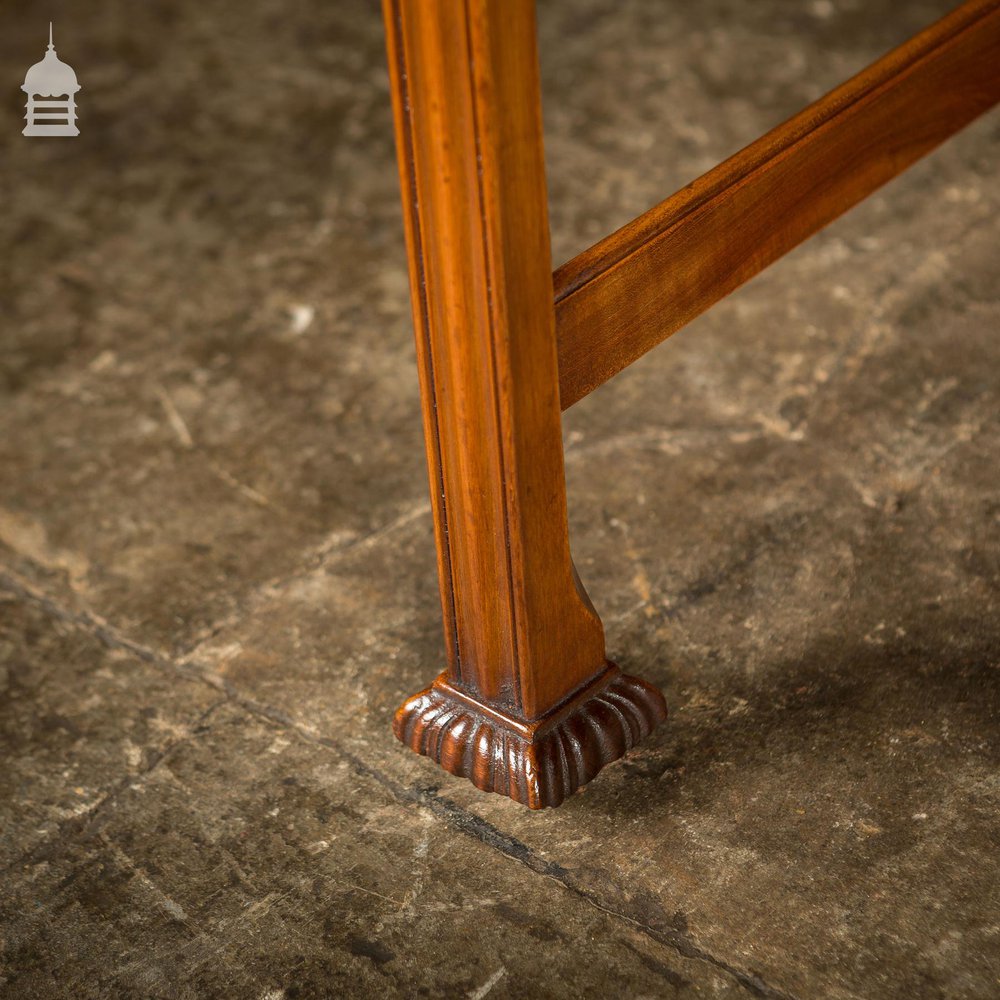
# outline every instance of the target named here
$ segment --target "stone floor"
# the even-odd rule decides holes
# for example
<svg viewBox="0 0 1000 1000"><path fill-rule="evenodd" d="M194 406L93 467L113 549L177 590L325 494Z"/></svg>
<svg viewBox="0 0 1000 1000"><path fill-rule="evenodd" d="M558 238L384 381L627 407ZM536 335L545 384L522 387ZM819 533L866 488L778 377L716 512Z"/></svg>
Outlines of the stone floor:
<svg viewBox="0 0 1000 1000"><path fill-rule="evenodd" d="M570 411L564 420L574 553L618 661L665 689L672 721L559 810L536 814L453 779L397 745L388 729L393 708L441 668L442 645L381 26L376 4L158 0L54 1L44 13L23 2L2 13L0 336L0 994L14 998L612 997L995 998L1000 995L1000 378L1000 129L989 115ZM539 4L555 257L559 263L728 155L942 13L952 0L670 0L574 0ZM80 138L24 140L17 77L42 55L50 15L60 56L78 70Z"/></svg>

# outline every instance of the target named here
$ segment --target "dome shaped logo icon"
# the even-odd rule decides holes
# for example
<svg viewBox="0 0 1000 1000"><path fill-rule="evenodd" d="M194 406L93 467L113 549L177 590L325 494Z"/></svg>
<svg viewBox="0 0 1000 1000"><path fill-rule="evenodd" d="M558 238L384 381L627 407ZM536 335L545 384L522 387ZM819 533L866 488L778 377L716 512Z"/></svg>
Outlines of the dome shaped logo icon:
<svg viewBox="0 0 1000 1000"><path fill-rule="evenodd" d="M52 25L50 21L49 28L49 44L43 59L29 68L21 89L27 94L26 123L23 134L29 136L77 136L75 95L81 88L73 69L58 58L52 39Z"/></svg>

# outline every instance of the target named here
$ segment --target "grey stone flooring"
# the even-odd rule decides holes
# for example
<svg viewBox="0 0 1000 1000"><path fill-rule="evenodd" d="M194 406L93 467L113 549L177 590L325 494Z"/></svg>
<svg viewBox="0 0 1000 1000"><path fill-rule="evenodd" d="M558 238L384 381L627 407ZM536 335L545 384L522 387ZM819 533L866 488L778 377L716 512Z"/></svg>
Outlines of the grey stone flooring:
<svg viewBox="0 0 1000 1000"><path fill-rule="evenodd" d="M80 76L78 140L25 140L20 93L11 85L0 110L0 992L13 998L611 997L994 998L1000 995L1000 208L998 116L989 115L565 414L567 469L575 560L606 625L611 655L665 689L671 722L558 810L535 814L451 778L397 745L388 728L393 708L441 669L442 645L381 26L375 3L288 4L277 0L78 5L58 0L43 14L23 6L1 14L0 56L11 81L42 55L50 15L60 55ZM539 4L554 251L557 264L693 178L938 16L949 2L577 0Z"/></svg>

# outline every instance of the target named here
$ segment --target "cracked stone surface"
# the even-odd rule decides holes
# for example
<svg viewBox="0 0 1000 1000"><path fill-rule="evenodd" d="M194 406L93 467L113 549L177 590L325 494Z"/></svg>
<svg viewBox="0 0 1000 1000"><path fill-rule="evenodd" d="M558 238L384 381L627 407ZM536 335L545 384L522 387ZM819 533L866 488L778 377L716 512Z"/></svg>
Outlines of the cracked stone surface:
<svg viewBox="0 0 1000 1000"><path fill-rule="evenodd" d="M0 105L0 627L0 993L33 998L589 997L994 998L1000 993L1000 357L999 118L988 115L564 415L574 560L606 624L610 655L663 688L673 714L665 727L558 810L536 814L456 780L397 745L388 726L395 706L440 670L443 651L382 37L376 4L103 3L83 17L63 0L52 5L58 52L81 77L79 140L24 140L19 91ZM656 3L650 0L539 4L554 259L558 264L727 156L944 12L951 0ZM5 19L0 54L16 76L44 52L45 24L26 14Z"/></svg>

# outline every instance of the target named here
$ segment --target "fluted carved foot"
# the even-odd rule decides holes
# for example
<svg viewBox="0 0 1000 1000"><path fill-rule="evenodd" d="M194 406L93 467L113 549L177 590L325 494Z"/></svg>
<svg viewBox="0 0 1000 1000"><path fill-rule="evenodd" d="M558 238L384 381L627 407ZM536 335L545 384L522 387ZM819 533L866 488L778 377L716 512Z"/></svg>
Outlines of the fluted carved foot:
<svg viewBox="0 0 1000 1000"><path fill-rule="evenodd" d="M603 766L623 756L668 716L662 692L638 678L624 674L612 663L607 670L591 684L544 718L531 722L515 719L478 702L448 683L444 673L428 688L408 700L395 714L394 732L401 741L416 752L433 759L451 774L470 779L478 789L505 795L533 809L558 806L568 796L595 777Z"/></svg>

